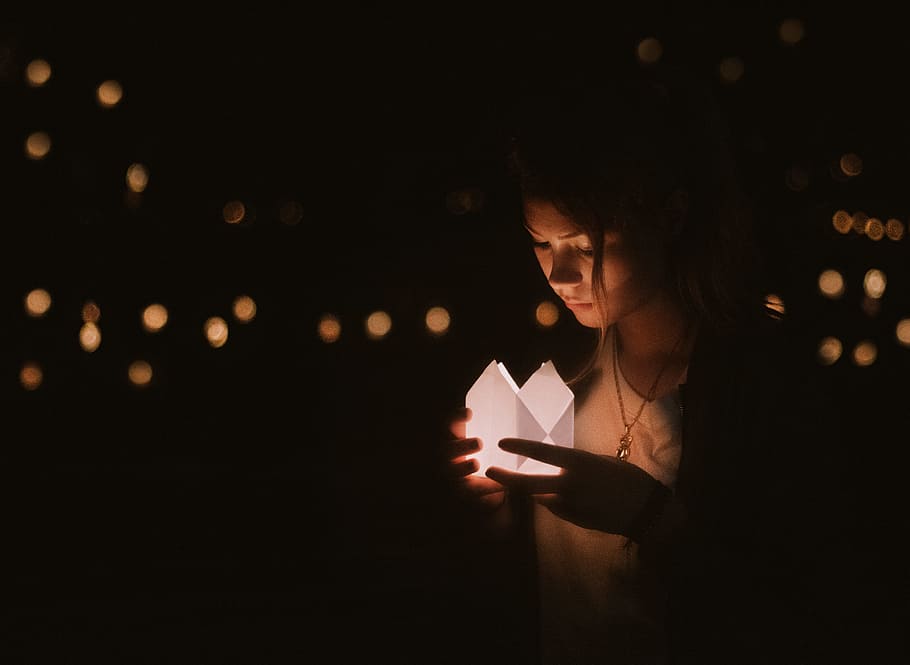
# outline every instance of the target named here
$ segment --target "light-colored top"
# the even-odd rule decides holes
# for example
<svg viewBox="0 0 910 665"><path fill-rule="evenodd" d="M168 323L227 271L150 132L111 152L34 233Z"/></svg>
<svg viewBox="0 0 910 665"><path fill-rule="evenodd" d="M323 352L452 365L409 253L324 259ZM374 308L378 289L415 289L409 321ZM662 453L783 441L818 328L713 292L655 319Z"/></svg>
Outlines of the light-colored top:
<svg viewBox="0 0 910 665"><path fill-rule="evenodd" d="M653 571L639 562L637 546L625 537L582 528L555 516L545 507L534 505L534 518L540 581L542 634L542 660L544 665L647 664L665 663L665 592ZM681 450L681 414L677 390L647 405L632 430L633 442L628 460L670 487L674 488ZM598 454L614 456L623 428L610 357L606 353L608 360L575 414L575 447ZM627 419L634 418L642 399L619 373Z"/></svg>

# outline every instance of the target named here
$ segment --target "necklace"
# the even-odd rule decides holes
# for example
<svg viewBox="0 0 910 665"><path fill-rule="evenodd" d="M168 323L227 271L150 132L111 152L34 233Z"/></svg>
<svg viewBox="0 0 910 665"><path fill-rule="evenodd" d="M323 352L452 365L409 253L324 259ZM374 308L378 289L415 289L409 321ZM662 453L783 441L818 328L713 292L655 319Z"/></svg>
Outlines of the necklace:
<svg viewBox="0 0 910 665"><path fill-rule="evenodd" d="M687 333L688 326L682 332L650 387L647 394L642 401L635 416L631 422L627 422L622 394L619 383L618 352L618 344L616 330L613 331L613 364L614 380L622 419L624 426L624 431L619 441L619 445L616 451L617 459L624 461L628 458L633 440L631 429L638 421L643 412L645 405L654 400L657 387L660 379L667 368L674 354Z"/></svg>

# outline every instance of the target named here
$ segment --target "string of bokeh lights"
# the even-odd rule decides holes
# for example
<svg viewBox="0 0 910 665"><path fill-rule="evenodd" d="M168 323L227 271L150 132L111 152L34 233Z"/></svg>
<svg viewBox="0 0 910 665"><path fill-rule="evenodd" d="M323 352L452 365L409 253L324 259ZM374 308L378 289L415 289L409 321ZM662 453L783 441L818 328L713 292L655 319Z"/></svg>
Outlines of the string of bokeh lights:
<svg viewBox="0 0 910 665"><path fill-rule="evenodd" d="M906 223L896 217L882 218L860 210L837 209L830 218L833 227L840 236L862 236L873 242L885 240L903 242L906 234ZM100 307L95 301L83 303L78 339L83 352L94 353L102 343ZM869 268L863 275L861 309L869 318L878 314L887 286L887 276L880 268ZM444 203L453 216L480 212L484 202L484 193L479 187L467 187L448 192ZM365 339L378 343L392 334L393 322L390 312L379 309L364 315L355 327ZM863 159L854 152L846 152L829 164L829 176L840 184L859 177L863 172ZM136 207L149 182L150 175L147 166L137 162L130 165L125 172L127 206ZM829 300L840 300L848 290L843 273L833 268L824 268L817 277L817 291L820 296ZM424 310L423 329L428 336L439 338L451 333L452 315L446 307L436 305ZM337 313L327 312L318 317L315 334L324 345L338 344L346 327ZM146 334L157 334L168 324L169 312L165 305L153 302L140 311L139 322ZM32 320L45 318L52 305L52 295L44 288L34 288L24 295L25 312ZM228 342L229 324L222 316L210 316L202 324L202 333L212 350L223 347ZM52 151L52 138L45 130L28 133L24 146L25 156L34 162L46 159ZM221 216L228 225L249 225L255 222L253 207L241 200L229 200L221 208ZM821 365L834 366L844 355L844 341L831 334L818 340L816 358ZM731 55L720 59L715 73L723 85L736 85L746 72L743 58ZM656 66L663 56L663 45L657 37L647 37L638 42L634 55L643 68ZM543 299L533 309L532 323L542 330L552 329L560 321L561 309L554 301ZM48 84L53 74L50 62L36 57L24 68L24 81L30 88L40 88ZM95 87L95 100L102 109L113 109L123 100L123 86L117 80L105 80ZM786 18L778 24L777 38L786 47L795 48L805 37L805 26L799 18ZM872 338L865 338L855 343L848 355L854 366L867 367L874 364L878 356L878 346ZM42 386L45 370L39 362L30 358L21 364L19 383L25 391L35 391ZM127 366L126 379L135 388L151 386L154 372L148 360L136 359ZM255 319L257 303L249 295L237 295L231 304L235 322L246 325ZM786 170L784 181L789 190L799 192L808 188L810 172L806 166L797 163ZM304 216L300 202L288 200L282 202L278 211L279 221L288 226L296 226ZM909 313L896 322L893 339L900 346L910 349L910 317ZM772 293L766 297L773 308L783 315L787 308L781 295Z"/></svg>

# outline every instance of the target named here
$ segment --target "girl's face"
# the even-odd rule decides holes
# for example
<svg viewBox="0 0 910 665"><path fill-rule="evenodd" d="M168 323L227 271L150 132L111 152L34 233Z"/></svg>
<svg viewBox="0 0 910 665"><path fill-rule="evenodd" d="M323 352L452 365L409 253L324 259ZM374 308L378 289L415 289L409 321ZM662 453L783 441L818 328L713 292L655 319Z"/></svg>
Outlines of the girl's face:
<svg viewBox="0 0 910 665"><path fill-rule="evenodd" d="M602 266L599 277L603 283L606 300L598 304L593 287L593 246L586 232L568 217L562 214L549 202L537 200L526 201L524 206L526 226L533 240L536 257L552 289L565 303L582 325L594 328L611 325L637 310L655 295L655 270L646 270L642 262L636 260L624 245L620 233L613 231L604 232Z"/></svg>

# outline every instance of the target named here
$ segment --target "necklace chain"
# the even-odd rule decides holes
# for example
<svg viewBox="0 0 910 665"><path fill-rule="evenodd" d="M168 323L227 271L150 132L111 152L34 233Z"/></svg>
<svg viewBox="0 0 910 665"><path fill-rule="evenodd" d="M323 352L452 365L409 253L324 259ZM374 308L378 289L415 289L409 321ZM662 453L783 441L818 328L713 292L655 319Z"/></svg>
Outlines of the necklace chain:
<svg viewBox="0 0 910 665"><path fill-rule="evenodd" d="M641 403L635 416L631 422L627 422L622 393L619 383L618 350L617 331L613 329L613 371L615 386L624 427L624 431L620 439L616 454L617 458L624 461L628 458L633 440L631 429L639 420L647 403L654 401L657 387L662 376L669 365L677 349L686 335L688 328L685 327L673 347Z"/></svg>

